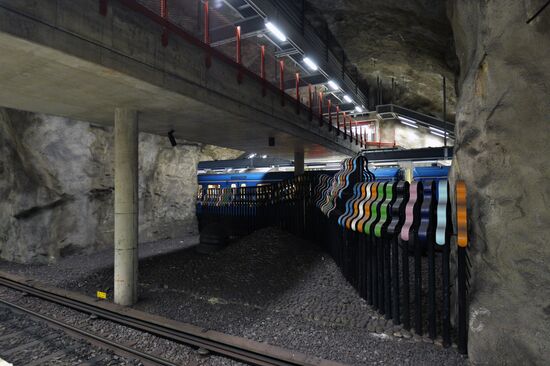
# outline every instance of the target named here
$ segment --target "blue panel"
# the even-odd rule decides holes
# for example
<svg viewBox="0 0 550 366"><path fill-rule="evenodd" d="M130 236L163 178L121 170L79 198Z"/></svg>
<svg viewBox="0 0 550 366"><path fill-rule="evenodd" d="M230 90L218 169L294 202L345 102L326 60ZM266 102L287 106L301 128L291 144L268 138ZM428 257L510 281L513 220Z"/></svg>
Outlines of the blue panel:
<svg viewBox="0 0 550 366"><path fill-rule="evenodd" d="M419 181L430 179L432 180L447 179L449 173L450 167L443 166L439 167L417 167L413 169L413 179Z"/></svg>
<svg viewBox="0 0 550 366"><path fill-rule="evenodd" d="M375 174L376 180L381 181L395 181L399 180L401 176L401 172L400 168L394 167L390 167L392 168L376 168L371 171Z"/></svg>

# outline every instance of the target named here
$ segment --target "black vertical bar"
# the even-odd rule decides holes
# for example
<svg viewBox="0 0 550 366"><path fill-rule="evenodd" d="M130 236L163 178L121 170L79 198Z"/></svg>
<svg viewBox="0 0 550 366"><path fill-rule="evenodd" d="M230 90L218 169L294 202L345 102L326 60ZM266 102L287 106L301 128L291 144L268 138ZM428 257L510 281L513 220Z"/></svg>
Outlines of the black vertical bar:
<svg viewBox="0 0 550 366"><path fill-rule="evenodd" d="M372 235L370 236L371 246L371 264L372 262L371 271L371 277L372 285L371 285L373 297L373 306L376 310L379 306L378 291L378 249L376 245L376 241Z"/></svg>
<svg viewBox="0 0 550 366"><path fill-rule="evenodd" d="M369 305L373 305L372 281L372 243L366 236L364 240L365 246L365 255L364 259L366 264L366 273L365 277L366 289L366 293L367 301Z"/></svg>
<svg viewBox="0 0 550 366"><path fill-rule="evenodd" d="M446 79L444 75L443 78L443 118L444 138L444 145L446 148L447 144L447 135L446 116L446 90Z"/></svg>
<svg viewBox="0 0 550 366"><path fill-rule="evenodd" d="M384 299L385 311L385 319L392 319L391 298L391 280L390 276L391 272L391 242L389 238L384 238L386 239L382 241L384 250L384 287L385 295L384 293L385 301Z"/></svg>
<svg viewBox="0 0 550 366"><path fill-rule="evenodd" d="M399 260L398 241L397 234L395 234L391 242L392 246L392 277L391 282L393 297L392 301L393 309L392 313L393 321L396 325L401 323L400 314L400 308L399 304L400 300L399 273Z"/></svg>
<svg viewBox="0 0 550 366"><path fill-rule="evenodd" d="M443 345L446 347L450 346L451 342L450 333L450 271L449 258L450 246L448 240L442 248L442 293L443 302L442 317L442 329Z"/></svg>
<svg viewBox="0 0 550 366"><path fill-rule="evenodd" d="M415 231L411 237L411 241L410 245L412 245L414 249L414 278L415 300L414 304L415 308L415 332L419 335L423 335L422 316L422 301L421 296L422 292L421 255L421 244L417 238L417 234Z"/></svg>
<svg viewBox="0 0 550 366"><path fill-rule="evenodd" d="M428 334L431 339L435 339L437 334L436 327L436 312L435 308L436 304L436 299L435 266L435 259L433 234L429 234L427 242L428 250Z"/></svg>
<svg viewBox="0 0 550 366"><path fill-rule="evenodd" d="M466 258L465 248L461 247L458 247L457 258L458 301L458 351L463 354L467 353L467 329L466 306Z"/></svg>
<svg viewBox="0 0 550 366"><path fill-rule="evenodd" d="M384 289L384 247L382 243L380 238L376 238L377 245L378 275L378 309L380 314L385 314Z"/></svg>

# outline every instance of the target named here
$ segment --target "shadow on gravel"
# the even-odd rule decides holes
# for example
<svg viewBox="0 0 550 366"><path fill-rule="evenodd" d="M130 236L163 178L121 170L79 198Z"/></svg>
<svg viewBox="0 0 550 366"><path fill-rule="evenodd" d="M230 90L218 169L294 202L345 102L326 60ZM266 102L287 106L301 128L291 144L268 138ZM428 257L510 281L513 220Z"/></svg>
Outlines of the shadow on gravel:
<svg viewBox="0 0 550 366"><path fill-rule="evenodd" d="M310 268L319 261L322 254L318 247L284 232L270 228L258 231L240 239L217 252L206 255L197 253L194 246L164 254L152 256L139 261L140 302L147 301L152 297L160 296L160 292L170 291L175 294L186 295L212 303L236 303L260 307L266 307L287 291L297 285L307 275ZM109 266L83 278L73 279L65 284L70 288L78 288L93 296L98 289L106 290L112 299L113 267Z"/></svg>

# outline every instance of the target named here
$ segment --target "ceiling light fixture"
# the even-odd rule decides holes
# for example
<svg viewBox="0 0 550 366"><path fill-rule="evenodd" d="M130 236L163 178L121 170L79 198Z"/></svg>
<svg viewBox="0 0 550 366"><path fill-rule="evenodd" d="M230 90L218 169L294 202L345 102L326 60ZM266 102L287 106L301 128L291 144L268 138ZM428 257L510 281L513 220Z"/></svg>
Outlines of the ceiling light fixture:
<svg viewBox="0 0 550 366"><path fill-rule="evenodd" d="M338 84L334 81L333 80L329 80L328 83L329 87L333 90L338 90L340 89Z"/></svg>
<svg viewBox="0 0 550 366"><path fill-rule="evenodd" d="M405 121L401 121L401 123L410 127L418 129L418 126L415 124L410 123Z"/></svg>
<svg viewBox="0 0 550 366"><path fill-rule="evenodd" d="M400 115L398 117L400 120L414 124L418 123L416 122L418 121L405 117L404 117Z"/></svg>
<svg viewBox="0 0 550 366"><path fill-rule="evenodd" d="M268 30L282 42L286 42L287 40L287 38L285 34L280 30L274 24L270 22L266 22L265 25Z"/></svg>
<svg viewBox="0 0 550 366"><path fill-rule="evenodd" d="M343 97L346 102L348 103L352 103L353 101L353 99L348 95L344 95L344 97Z"/></svg>
<svg viewBox="0 0 550 366"><path fill-rule="evenodd" d="M363 108L360 106L355 106L355 111L359 113L362 113L363 112Z"/></svg>
<svg viewBox="0 0 550 366"><path fill-rule="evenodd" d="M440 137L445 138L445 135L437 132L431 131L430 132L430 133L436 136Z"/></svg>
<svg viewBox="0 0 550 366"><path fill-rule="evenodd" d="M308 57L304 57L303 60L303 62L307 65L309 69L313 71L317 71L318 69L318 65L314 62Z"/></svg>
<svg viewBox="0 0 550 366"><path fill-rule="evenodd" d="M445 134L445 131L442 130L431 126L429 126L429 129L433 131L441 134Z"/></svg>

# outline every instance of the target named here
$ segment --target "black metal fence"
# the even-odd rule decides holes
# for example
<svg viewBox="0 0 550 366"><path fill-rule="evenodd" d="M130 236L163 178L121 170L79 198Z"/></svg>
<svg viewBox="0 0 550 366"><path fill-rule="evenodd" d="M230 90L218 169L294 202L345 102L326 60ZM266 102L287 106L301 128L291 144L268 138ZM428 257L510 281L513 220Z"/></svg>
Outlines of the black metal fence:
<svg viewBox="0 0 550 366"><path fill-rule="evenodd" d="M332 256L346 278L364 299L388 319L422 336L426 332L434 340L440 335L445 346L457 343L459 351L466 353L467 332L466 315L466 291L454 291L467 288L467 264L465 248L457 247L451 252L452 225L451 206L447 181L412 182L378 182L368 170L366 159L361 156L343 161L341 170L333 176L309 173L269 186L201 190L197 210L201 223L224 218L234 227L244 225L243 234L268 226L276 226L320 245ZM451 254L459 254L456 271L451 272ZM456 304L457 312L451 311Z"/></svg>

